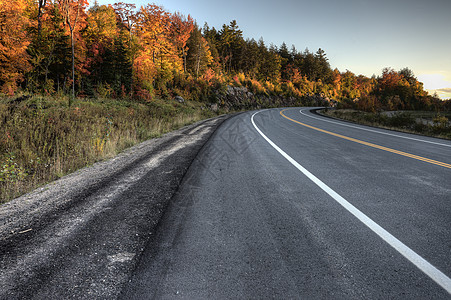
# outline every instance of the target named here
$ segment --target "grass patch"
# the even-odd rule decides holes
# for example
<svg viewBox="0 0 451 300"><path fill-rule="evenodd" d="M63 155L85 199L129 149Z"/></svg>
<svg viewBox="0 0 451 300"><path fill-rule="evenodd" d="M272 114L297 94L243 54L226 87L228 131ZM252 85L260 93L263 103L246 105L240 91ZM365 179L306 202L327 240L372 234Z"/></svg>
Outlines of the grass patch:
<svg viewBox="0 0 451 300"><path fill-rule="evenodd" d="M336 110L325 110L320 113L328 116L353 122L360 124L367 125L394 130L405 132L418 134L451 140L451 125L450 121L451 117L451 112L441 112L439 113L427 111L410 111L388 112L371 113L357 110L347 109L338 109Z"/></svg>
<svg viewBox="0 0 451 300"><path fill-rule="evenodd" d="M127 148L138 143L200 120L215 116L213 112L201 108L201 103L190 101L182 104L175 101L165 100L157 100L150 102L136 102L107 99L76 99L69 108L65 97L53 98L35 96L18 101L8 98L0 98L0 204L83 167L100 160L110 158Z"/></svg>

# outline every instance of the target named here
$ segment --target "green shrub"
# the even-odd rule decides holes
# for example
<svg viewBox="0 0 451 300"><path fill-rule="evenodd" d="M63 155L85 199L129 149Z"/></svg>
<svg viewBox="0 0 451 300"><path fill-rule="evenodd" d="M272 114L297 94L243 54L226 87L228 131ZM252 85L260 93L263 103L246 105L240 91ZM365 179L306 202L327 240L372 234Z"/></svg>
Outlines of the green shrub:
<svg viewBox="0 0 451 300"><path fill-rule="evenodd" d="M22 167L17 164L15 155L12 153L6 152L8 153L3 154L1 158L0 173L0 182L15 182L20 181L26 178L27 174L23 167Z"/></svg>
<svg viewBox="0 0 451 300"><path fill-rule="evenodd" d="M416 122L414 117L409 113L402 112L400 113L397 112L390 117L386 121L389 126L405 128L409 128L413 127Z"/></svg>

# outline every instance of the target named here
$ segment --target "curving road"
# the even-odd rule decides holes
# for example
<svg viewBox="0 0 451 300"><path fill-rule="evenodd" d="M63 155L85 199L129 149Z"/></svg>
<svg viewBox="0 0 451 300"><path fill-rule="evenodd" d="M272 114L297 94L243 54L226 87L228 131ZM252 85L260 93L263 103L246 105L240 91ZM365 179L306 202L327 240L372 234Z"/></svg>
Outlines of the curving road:
<svg viewBox="0 0 451 300"><path fill-rule="evenodd" d="M205 145L189 169L159 226L155 238L150 240L130 281L120 295L124 299L225 299L303 298L348 299L450 299L451 291L451 164L451 142L356 125L319 116L306 109L290 108L243 113L224 122Z"/></svg>

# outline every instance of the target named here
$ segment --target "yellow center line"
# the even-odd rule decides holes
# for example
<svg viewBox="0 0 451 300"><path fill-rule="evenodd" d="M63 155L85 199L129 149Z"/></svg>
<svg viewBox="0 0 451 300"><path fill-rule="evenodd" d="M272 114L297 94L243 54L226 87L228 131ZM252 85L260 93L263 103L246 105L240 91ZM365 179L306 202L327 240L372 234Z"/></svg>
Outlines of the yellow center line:
<svg viewBox="0 0 451 300"><path fill-rule="evenodd" d="M312 129L334 136L341 138L361 144L382 150L400 155L422 161L441 166L451 169L451 164L446 163L419 156L412 154L393 149L360 140L335 133L322 129L303 123L288 117L284 113L282 113L289 109L285 109L280 111L280 115L287 119L291 121Z"/></svg>

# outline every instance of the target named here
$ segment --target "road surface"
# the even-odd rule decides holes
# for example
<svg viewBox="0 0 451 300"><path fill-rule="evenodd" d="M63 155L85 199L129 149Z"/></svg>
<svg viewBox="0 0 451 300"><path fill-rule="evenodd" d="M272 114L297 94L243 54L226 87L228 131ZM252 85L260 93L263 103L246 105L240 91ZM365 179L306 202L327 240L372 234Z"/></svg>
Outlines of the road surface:
<svg viewBox="0 0 451 300"><path fill-rule="evenodd" d="M121 299L322 299L451 299L451 142L362 126L330 119L314 114L307 109L291 108L242 113L224 122L205 145L189 169L158 227L155 237L149 240L132 276L120 295Z"/></svg>

